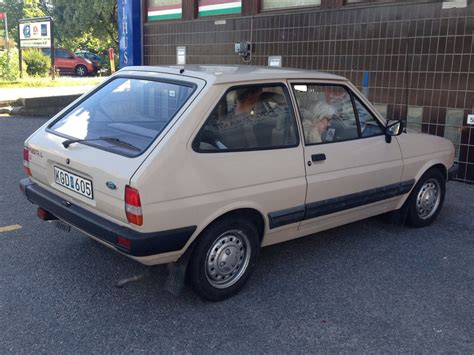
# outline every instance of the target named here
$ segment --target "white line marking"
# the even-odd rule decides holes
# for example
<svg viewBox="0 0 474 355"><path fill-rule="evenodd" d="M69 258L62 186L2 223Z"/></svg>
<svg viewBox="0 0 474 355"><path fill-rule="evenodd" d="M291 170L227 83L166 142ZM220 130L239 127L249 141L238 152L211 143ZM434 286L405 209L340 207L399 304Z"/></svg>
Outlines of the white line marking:
<svg viewBox="0 0 474 355"><path fill-rule="evenodd" d="M19 229L23 228L22 227L21 225L15 224L16 225L3 226L5 227L0 227L0 233L4 232L13 231Z"/></svg>

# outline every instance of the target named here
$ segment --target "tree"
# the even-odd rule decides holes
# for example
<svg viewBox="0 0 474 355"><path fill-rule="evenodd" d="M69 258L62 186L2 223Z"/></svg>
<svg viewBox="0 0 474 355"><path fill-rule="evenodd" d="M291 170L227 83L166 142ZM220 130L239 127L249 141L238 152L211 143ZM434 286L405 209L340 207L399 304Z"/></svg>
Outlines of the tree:
<svg viewBox="0 0 474 355"><path fill-rule="evenodd" d="M86 34L93 38L97 38L118 48L118 32L117 9L117 0L100 0L96 1L84 0L51 0L55 24L60 41L80 37Z"/></svg>
<svg viewBox="0 0 474 355"><path fill-rule="evenodd" d="M45 16L48 12L46 0L3 0L3 2L0 2L0 12L5 12L7 13L9 33L11 37L13 37L16 42L19 40L18 35L18 24L19 20L23 18L40 17Z"/></svg>

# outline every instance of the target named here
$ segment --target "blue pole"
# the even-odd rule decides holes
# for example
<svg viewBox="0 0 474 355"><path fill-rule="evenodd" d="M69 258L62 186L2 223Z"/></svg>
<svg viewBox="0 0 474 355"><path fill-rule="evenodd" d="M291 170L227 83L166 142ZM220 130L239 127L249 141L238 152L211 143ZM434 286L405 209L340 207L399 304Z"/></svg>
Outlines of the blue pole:
<svg viewBox="0 0 474 355"><path fill-rule="evenodd" d="M128 66L142 65L142 59L141 52L142 48L141 25L141 5L140 0L117 0L118 12L119 50L119 64L120 68Z"/></svg>
<svg viewBox="0 0 474 355"><path fill-rule="evenodd" d="M369 73L368 71L364 71L364 73L362 83L362 92L364 95L364 96L368 97L369 85Z"/></svg>

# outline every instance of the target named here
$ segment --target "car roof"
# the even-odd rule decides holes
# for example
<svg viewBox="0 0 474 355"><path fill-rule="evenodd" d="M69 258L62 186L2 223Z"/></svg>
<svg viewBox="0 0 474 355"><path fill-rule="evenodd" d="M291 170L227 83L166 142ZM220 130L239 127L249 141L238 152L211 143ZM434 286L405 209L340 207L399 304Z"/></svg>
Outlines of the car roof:
<svg viewBox="0 0 474 355"><path fill-rule="evenodd" d="M290 68L282 68L248 65L186 65L182 66L146 66L126 67L120 70L118 74L127 71L151 72L156 73L179 74L185 76L200 78L215 84L246 81L263 80L269 80L274 79L278 80L293 79L311 79L347 81L344 77L322 72L298 69Z"/></svg>

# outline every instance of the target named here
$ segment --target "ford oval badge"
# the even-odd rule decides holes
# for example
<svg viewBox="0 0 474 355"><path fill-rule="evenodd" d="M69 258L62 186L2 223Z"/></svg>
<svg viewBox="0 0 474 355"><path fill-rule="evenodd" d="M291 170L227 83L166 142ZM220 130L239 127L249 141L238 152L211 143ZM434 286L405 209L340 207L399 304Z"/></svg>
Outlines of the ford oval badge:
<svg viewBox="0 0 474 355"><path fill-rule="evenodd" d="M107 180L106 185L109 189L115 190L117 187L114 182L110 181L108 181Z"/></svg>

